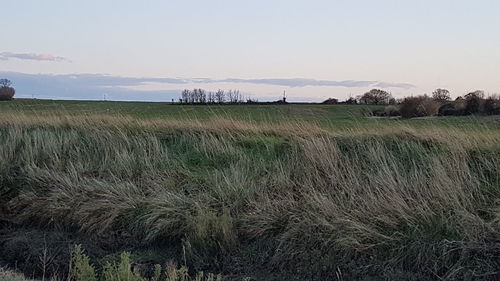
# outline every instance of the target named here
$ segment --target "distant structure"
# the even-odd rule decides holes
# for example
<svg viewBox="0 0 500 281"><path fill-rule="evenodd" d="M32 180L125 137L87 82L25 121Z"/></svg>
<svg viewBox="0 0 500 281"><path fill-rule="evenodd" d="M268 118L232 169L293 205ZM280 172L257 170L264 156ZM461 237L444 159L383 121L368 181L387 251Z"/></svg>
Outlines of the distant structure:
<svg viewBox="0 0 500 281"><path fill-rule="evenodd" d="M282 99L283 103L286 103L286 92L284 89L283 96L283 101Z"/></svg>

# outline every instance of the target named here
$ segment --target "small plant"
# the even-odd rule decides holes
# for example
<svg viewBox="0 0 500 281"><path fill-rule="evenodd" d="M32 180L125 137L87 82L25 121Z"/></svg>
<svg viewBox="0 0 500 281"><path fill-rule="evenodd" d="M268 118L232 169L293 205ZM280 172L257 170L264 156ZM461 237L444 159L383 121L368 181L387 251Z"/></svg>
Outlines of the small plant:
<svg viewBox="0 0 500 281"><path fill-rule="evenodd" d="M82 249L80 245L76 245L73 251L70 266L69 276L71 280L76 281L97 281L95 270L93 266L89 262L89 257L84 254Z"/></svg>
<svg viewBox="0 0 500 281"><path fill-rule="evenodd" d="M130 253L124 251L120 256L120 262L117 264L108 263L104 265L103 272L104 280L107 281L148 281L143 279L138 271L132 271L132 266L130 258Z"/></svg>
<svg viewBox="0 0 500 281"><path fill-rule="evenodd" d="M162 268L161 267L159 264L156 264L154 267L154 271L153 275L151 279L151 281L158 281L160 280Z"/></svg>

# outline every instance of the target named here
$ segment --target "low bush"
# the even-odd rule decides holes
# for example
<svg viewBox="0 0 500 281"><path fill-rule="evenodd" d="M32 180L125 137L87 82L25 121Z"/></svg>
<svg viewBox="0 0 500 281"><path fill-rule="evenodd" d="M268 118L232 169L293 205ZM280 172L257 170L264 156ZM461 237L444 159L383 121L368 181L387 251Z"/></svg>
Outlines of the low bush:
<svg viewBox="0 0 500 281"><path fill-rule="evenodd" d="M390 106L386 106L384 109L378 110L376 110L372 112L373 116L386 117L393 117L400 116L401 114L398 107L394 105L388 105Z"/></svg>
<svg viewBox="0 0 500 281"><path fill-rule="evenodd" d="M4 87L0 87L0 100L10 100L14 97L15 93L15 89L11 87L3 86Z"/></svg>
<svg viewBox="0 0 500 281"><path fill-rule="evenodd" d="M492 115L500 114L500 96L491 96L486 99L485 99L483 107L484 111L485 114Z"/></svg>
<svg viewBox="0 0 500 281"><path fill-rule="evenodd" d="M334 98L329 98L325 100L321 103L324 104L338 104L338 99Z"/></svg>
<svg viewBox="0 0 500 281"><path fill-rule="evenodd" d="M401 104L399 109L403 118L421 117L428 116L433 116L437 115L440 105L440 104L431 98L425 95L423 96L409 97L405 98Z"/></svg>

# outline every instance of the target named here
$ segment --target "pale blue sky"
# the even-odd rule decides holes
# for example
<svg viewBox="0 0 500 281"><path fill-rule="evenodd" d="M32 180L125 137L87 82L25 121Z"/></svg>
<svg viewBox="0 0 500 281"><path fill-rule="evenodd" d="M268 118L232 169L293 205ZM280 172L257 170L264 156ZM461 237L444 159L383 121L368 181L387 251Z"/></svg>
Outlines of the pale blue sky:
<svg viewBox="0 0 500 281"><path fill-rule="evenodd" d="M500 92L500 1L487 0L469 1L458 0L380 1L282 1L278 0L228 1L123 1L2 0L0 59L0 74L11 78L18 89L19 95L29 96L33 94L53 98L96 98L106 91L116 93L116 99L127 99L119 97L121 89L129 94L138 92L134 99L143 94L146 100L170 100L181 88L199 86L209 89L222 88L238 88L255 98L272 99L286 89L292 100L320 100L330 96L342 98L359 94L381 82L391 83L387 89L397 96L430 92L437 87L448 87L456 96L479 88L491 93ZM50 77L44 74L83 74L109 74L100 78L114 81L104 86L87 77L84 85L73 76ZM323 80L329 83L312 82L297 86L295 78ZM114 77L146 78L131 84ZM164 79L158 82L152 78L184 78L183 83ZM278 79L290 80L267 80L256 83L255 79ZM196 80L192 78L210 78L210 82ZM337 83L345 80L351 80L356 83ZM64 83L55 88L53 83ZM236 78L241 80L223 80L228 78Z"/></svg>

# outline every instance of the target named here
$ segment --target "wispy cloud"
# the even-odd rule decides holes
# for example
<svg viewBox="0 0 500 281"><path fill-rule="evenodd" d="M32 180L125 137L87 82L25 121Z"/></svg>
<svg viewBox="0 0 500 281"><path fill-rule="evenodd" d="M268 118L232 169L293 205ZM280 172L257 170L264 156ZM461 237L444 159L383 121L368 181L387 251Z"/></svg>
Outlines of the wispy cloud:
<svg viewBox="0 0 500 281"><path fill-rule="evenodd" d="M0 60L8 60L13 58L17 59L26 60L47 61L54 61L56 62L65 61L69 62L70 61L66 58L60 56L56 56L48 54L23 53L1 52L0 55Z"/></svg>
<svg viewBox="0 0 500 281"><path fill-rule="evenodd" d="M271 78L261 79L247 79L227 78L229 79L215 80L209 80L212 82L219 82L242 83L261 84L294 87L319 86L344 87L368 87L378 82L376 81L360 81L354 80L342 81L324 80L320 80L300 78L295 78L275 79Z"/></svg>
<svg viewBox="0 0 500 281"><path fill-rule="evenodd" d="M373 87L384 88L395 88L408 89L415 88L415 85L407 83L399 83L381 82L377 82L377 83L373 85Z"/></svg>
<svg viewBox="0 0 500 281"><path fill-rule="evenodd" d="M0 72L0 78L7 78L13 81L18 93L26 97L33 96L39 97L83 99L103 99L104 92L108 98L119 100L148 100L155 101L177 99L182 88L201 87L213 88L218 87L229 87L248 88L249 84L267 86L273 86L297 88L302 87L339 87L348 88L361 93L370 88L383 88L410 89L416 86L406 83L393 83L377 81L350 80L342 81L306 79L302 78L283 78L275 79L271 78L255 79L229 78L223 79L201 78L168 78L146 77L128 77L100 74L31 74L12 72ZM259 98L265 96L258 93L252 93L253 97ZM314 89L303 89L305 93L314 93ZM314 99L313 95L307 99Z"/></svg>
<svg viewBox="0 0 500 281"><path fill-rule="evenodd" d="M336 80L320 80L301 78L275 78L253 79L230 78L222 79L198 78L188 78L183 80L185 81L193 83L246 83L253 84L270 85L292 87L322 86L333 87L360 88L367 87L390 88L397 88L406 89L415 88L415 85L407 83L397 83L378 81L352 80L334 81Z"/></svg>

